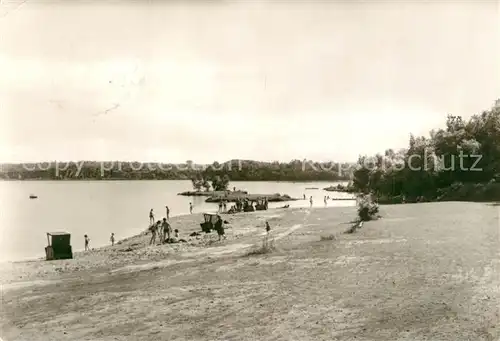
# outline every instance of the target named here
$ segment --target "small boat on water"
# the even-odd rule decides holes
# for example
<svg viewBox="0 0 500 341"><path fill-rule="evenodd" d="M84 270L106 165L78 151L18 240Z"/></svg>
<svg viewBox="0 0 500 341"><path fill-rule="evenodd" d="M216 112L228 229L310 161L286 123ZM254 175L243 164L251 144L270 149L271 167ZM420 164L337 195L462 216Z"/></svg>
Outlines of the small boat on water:
<svg viewBox="0 0 500 341"><path fill-rule="evenodd" d="M37 196L32 194L28 197L31 199L36 199L39 197Z"/></svg>

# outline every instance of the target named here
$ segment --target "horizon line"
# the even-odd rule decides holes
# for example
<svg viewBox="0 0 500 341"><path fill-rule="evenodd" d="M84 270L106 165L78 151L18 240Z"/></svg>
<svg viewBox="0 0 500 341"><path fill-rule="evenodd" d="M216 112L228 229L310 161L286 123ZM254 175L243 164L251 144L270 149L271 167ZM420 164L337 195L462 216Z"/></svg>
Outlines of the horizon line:
<svg viewBox="0 0 500 341"><path fill-rule="evenodd" d="M197 163L192 160L186 160L181 162L163 161L150 161L128 160L93 160L87 159L73 160L29 161L0 161L0 165L15 165L30 164L53 163L87 163L131 163L154 164L167 164L175 165L191 163L197 165L211 165L215 163L224 164L235 162L249 162L272 163L282 163L303 162L326 163L341 163L348 164L355 163L358 161L317 160L302 158L304 159L292 159L287 161L281 160L268 160L246 159L240 159L234 158L223 162L215 160L211 162L201 162Z"/></svg>

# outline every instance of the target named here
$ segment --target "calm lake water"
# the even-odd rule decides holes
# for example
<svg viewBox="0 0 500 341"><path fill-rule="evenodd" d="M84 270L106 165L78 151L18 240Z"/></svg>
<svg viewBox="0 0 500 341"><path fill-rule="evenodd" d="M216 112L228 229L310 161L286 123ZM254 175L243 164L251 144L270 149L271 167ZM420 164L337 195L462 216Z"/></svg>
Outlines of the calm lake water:
<svg viewBox="0 0 500 341"><path fill-rule="evenodd" d="M137 234L146 229L149 222L149 209L154 209L156 219L165 216L165 205L169 206L171 216L189 214L189 202L193 203L195 213L217 210L217 203L204 203L205 197L188 197L176 195L180 192L192 190L191 181L70 181L66 182L56 181L10 181L0 183L0 261L31 258L44 256L44 249L47 243L46 232L65 231L71 233L73 251L83 250L83 235L88 234L91 240L91 247L98 247L108 244L111 232L115 233L117 240ZM299 198L312 196L316 207L324 207L323 199L326 194L332 197L351 197L347 194L322 191L323 188L336 183L332 182L307 183L295 182L231 182L229 186L257 194L281 193ZM309 207L308 199L283 203L270 203L270 209L288 204L292 207ZM354 206L356 201L330 201L328 206ZM28 198L31 193L37 195L38 199L32 200ZM306 190L310 187L318 187L320 190Z"/></svg>

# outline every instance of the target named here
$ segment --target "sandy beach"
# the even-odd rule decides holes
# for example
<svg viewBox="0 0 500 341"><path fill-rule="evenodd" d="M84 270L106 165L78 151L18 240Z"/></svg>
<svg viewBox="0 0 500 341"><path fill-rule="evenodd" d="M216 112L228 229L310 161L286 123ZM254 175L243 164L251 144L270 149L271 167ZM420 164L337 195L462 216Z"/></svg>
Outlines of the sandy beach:
<svg viewBox="0 0 500 341"><path fill-rule="evenodd" d="M42 260L2 264L0 275L2 285L1 338L5 340L309 340L498 340L500 316L500 232L498 206L467 203L440 203L387 206L381 208L382 220L367 223L353 235L343 233L357 214L354 207L275 210L224 216L229 222L226 241L218 242L216 236L188 237L191 232L200 230L201 213L172 218L172 227L180 230L187 243L147 246L150 236L144 234L126 239L116 245L76 254L74 259L47 262ZM266 220L270 222L276 251L263 255L247 255L262 243Z"/></svg>

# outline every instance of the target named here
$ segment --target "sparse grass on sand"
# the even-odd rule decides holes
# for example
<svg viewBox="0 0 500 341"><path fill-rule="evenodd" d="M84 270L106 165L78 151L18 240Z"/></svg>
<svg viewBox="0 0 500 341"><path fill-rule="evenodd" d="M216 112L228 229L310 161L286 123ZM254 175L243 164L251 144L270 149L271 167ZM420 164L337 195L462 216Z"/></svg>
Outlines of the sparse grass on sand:
<svg viewBox="0 0 500 341"><path fill-rule="evenodd" d="M253 249L245 254L245 256L253 256L267 254L277 251L277 249L274 243L274 240L269 240L265 239L259 247Z"/></svg>
<svg viewBox="0 0 500 341"><path fill-rule="evenodd" d="M337 238L334 234L331 234L327 235L321 235L320 238L321 241L333 241L337 239Z"/></svg>
<svg viewBox="0 0 500 341"><path fill-rule="evenodd" d="M192 238L189 243L146 247L148 236L134 237L118 245L86 254L78 254L74 260L49 262L39 261L10 264L0 275L3 284L0 314L0 337L5 340L306 340L370 340L495 341L500 335L500 290L499 269L500 265L499 206L484 204L451 202L382 206L380 220L368 222L353 234L344 234L347 223L356 217L356 208L270 210L229 217L233 230L228 230L226 241L207 246L209 237ZM262 242L265 220L270 222L277 250L252 257L240 257ZM176 218L172 225L181 228L183 235L198 229L201 216ZM337 235L336 242L323 242L320 236Z"/></svg>

